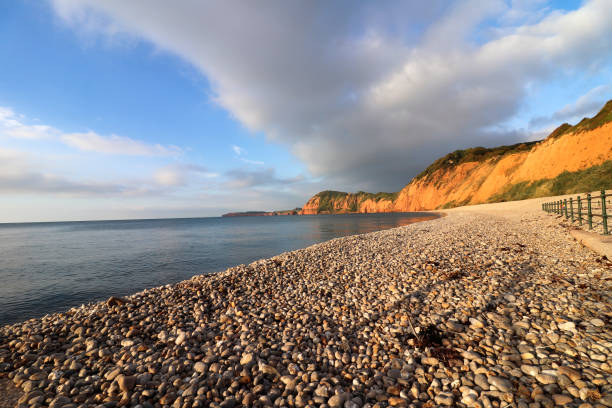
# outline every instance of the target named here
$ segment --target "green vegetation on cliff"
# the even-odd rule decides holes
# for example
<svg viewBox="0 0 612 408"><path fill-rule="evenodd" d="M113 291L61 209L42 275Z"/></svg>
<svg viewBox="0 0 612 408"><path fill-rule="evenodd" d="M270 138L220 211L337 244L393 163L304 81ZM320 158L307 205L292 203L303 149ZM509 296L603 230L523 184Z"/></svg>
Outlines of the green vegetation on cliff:
<svg viewBox="0 0 612 408"><path fill-rule="evenodd" d="M612 122L612 100L609 100L604 106L598 113L598 114L591 118L584 118L577 124L573 126L566 123L563 124L553 131L549 136L549 138L557 138L565 134L583 132L592 130L604 125L607 123Z"/></svg>
<svg viewBox="0 0 612 408"><path fill-rule="evenodd" d="M586 192L612 188L612 160L608 160L600 165L594 166L583 170L572 172L565 171L553 179L543 179L531 182L523 182L514 184L509 186L500 193L493 196L488 200L489 202L512 201L532 198L552 196L568 194L577 194Z"/></svg>
<svg viewBox="0 0 612 408"><path fill-rule="evenodd" d="M472 162L483 162L490 158L501 159L504 155L530 150L537 142L528 142L492 148L476 147L463 150L456 150L437 160L430 165L425 170L415 177L415 180L424 178L434 173L438 170L451 168L463 163Z"/></svg>
<svg viewBox="0 0 612 408"><path fill-rule="evenodd" d="M396 199L399 193L389 193L385 192L371 193L360 191L356 193L351 193L327 190L314 195L320 199L317 212L321 213L326 212L332 213L337 212L357 212L361 203L369 199L378 202L382 200L393 201ZM344 203L346 200L347 209L338 207L338 204Z"/></svg>

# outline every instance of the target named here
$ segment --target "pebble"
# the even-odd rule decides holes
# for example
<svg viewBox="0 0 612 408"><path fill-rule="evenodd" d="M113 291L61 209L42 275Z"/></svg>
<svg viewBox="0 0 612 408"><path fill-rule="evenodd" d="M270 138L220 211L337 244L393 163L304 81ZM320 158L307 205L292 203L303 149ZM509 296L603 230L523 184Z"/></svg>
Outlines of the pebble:
<svg viewBox="0 0 612 408"><path fill-rule="evenodd" d="M559 329L566 331L575 331L575 323L573 322L566 322L558 325Z"/></svg>
<svg viewBox="0 0 612 408"><path fill-rule="evenodd" d="M363 408L452 406L537 408L559 405L602 407L611 406L612 372L608 356L612 355L612 334L606 325L611 317L612 283L607 262L569 238L557 219L540 212L504 213L504 217L449 211L447 217L374 233L341 238L174 284L145 290L122 299L91 304L0 328L0 377L7 377L24 392L19 408L63 407L94 408L214 407L263 406Z"/></svg>
<svg viewBox="0 0 612 408"><path fill-rule="evenodd" d="M438 404L442 405L451 406L454 404L454 397L452 393L439 393L434 397L434 401Z"/></svg>
<svg viewBox="0 0 612 408"><path fill-rule="evenodd" d="M343 406L345 399L345 395L343 394L336 394L331 397L327 402L327 403L331 408L335 408Z"/></svg>
<svg viewBox="0 0 612 408"><path fill-rule="evenodd" d="M120 389L125 392L127 391L131 391L134 387L136 384L136 377L134 376L130 376L120 375L115 378Z"/></svg>
<svg viewBox="0 0 612 408"><path fill-rule="evenodd" d="M578 371L566 366L560 366L557 370L559 374L567 376L570 379L574 382L580 379L582 374Z"/></svg>
<svg viewBox="0 0 612 408"><path fill-rule="evenodd" d="M513 386L511 382L505 379L499 377L491 376L492 377L488 377L488 380L489 384L494 386L499 390L505 392L509 392L513 390Z"/></svg>
<svg viewBox="0 0 612 408"><path fill-rule="evenodd" d="M489 390L489 383L485 375L481 374L476 374L474 378L474 381L476 385L477 385L484 390Z"/></svg>
<svg viewBox="0 0 612 408"><path fill-rule="evenodd" d="M254 355L253 353L244 353L241 358L240 363L241 365L245 366L249 366L253 364L254 364L255 360Z"/></svg>
<svg viewBox="0 0 612 408"><path fill-rule="evenodd" d="M521 369L522 372L530 376L535 376L539 373L539 369L537 366L525 365L521 365L520 369Z"/></svg>
<svg viewBox="0 0 612 408"><path fill-rule="evenodd" d="M545 384L551 384L556 383L556 377L552 375L540 373L538 374L536 374L535 377L540 383Z"/></svg>
<svg viewBox="0 0 612 408"><path fill-rule="evenodd" d="M573 402L573 398L569 396L561 394L556 394L552 395L552 397L556 405L565 405L569 404Z"/></svg>

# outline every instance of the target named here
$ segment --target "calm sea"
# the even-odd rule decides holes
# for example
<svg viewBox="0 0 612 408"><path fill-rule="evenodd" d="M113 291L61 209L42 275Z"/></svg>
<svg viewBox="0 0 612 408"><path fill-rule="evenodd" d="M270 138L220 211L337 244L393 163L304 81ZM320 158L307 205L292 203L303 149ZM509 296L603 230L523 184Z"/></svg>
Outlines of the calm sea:
<svg viewBox="0 0 612 408"><path fill-rule="evenodd" d="M147 288L185 280L195 275L220 271L232 266L250 262L338 237L391 228L414 222L415 218L432 216L426 213L396 213L392 214L370 214L295 216L137 220L76 222L0 224L0 325L24 320L89 302L102 300L114 295L127 295Z"/></svg>

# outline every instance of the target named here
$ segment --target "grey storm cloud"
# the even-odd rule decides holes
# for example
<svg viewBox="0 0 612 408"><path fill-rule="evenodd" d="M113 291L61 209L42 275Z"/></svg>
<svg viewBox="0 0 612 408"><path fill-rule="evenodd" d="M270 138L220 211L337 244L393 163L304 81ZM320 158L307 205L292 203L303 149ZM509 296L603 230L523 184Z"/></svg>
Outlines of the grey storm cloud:
<svg viewBox="0 0 612 408"><path fill-rule="evenodd" d="M244 169L234 169L230 170L225 173L226 180L226 186L230 188L237 189L255 187L270 187L287 186L304 181L304 177L300 175L295 177L287 178L281 178L277 176L275 171L272 167L265 169L258 169L254 170Z"/></svg>
<svg viewBox="0 0 612 408"><path fill-rule="evenodd" d="M5 174L0 175L0 192L9 193L47 193L77 195L96 195L119 194L125 193L127 189L119 185L103 184L90 184L72 181L62 178L50 176L34 172L30 172L17 175Z"/></svg>
<svg viewBox="0 0 612 408"><path fill-rule="evenodd" d="M211 82L215 101L249 129L264 132L269 139L286 145L307 167L313 177L325 177L331 187L351 189L398 190L436 157L455 149L477 145L507 144L518 141L518 133L490 130L513 117L525 99L529 84L584 70L597 72L610 64L612 56L612 5L609 0L588 0L577 10L565 13L514 3L512 7L506 1L358 2L227 1L215 2L148 0L81 0L52 0L56 13L72 25L111 35L133 35L151 42L158 48L178 55L198 68ZM262 180L274 181L274 176L263 172L242 177L244 186L257 185ZM485 21L496 21L495 28L483 28Z"/></svg>

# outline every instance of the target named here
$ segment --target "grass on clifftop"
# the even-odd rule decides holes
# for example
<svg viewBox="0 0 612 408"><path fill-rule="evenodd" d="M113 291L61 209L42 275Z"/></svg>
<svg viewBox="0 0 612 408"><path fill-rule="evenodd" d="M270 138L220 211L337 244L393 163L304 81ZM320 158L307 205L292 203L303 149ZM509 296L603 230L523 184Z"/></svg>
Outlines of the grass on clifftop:
<svg viewBox="0 0 612 408"><path fill-rule="evenodd" d="M528 142L492 148L476 147L463 150L456 150L437 160L415 177L415 181L426 177L441 169L448 169L463 163L472 162L482 162L490 158L495 158L499 159L505 155L530 150L532 146L539 142Z"/></svg>
<svg viewBox="0 0 612 408"><path fill-rule="evenodd" d="M562 124L549 135L549 138L555 139L565 134L583 132L592 130L604 125L607 123L612 122L612 100L609 100L604 106L598 113L598 114L591 118L584 118L577 124L573 126L567 123Z"/></svg>
<svg viewBox="0 0 612 408"><path fill-rule="evenodd" d="M523 182L514 184L509 186L503 191L491 197L487 202L497 202L521 200L531 198L561 195L568 194L576 194L612 188L612 159L599 165L582 170L573 172L566 171L552 179L543 179L532 182Z"/></svg>

